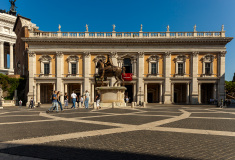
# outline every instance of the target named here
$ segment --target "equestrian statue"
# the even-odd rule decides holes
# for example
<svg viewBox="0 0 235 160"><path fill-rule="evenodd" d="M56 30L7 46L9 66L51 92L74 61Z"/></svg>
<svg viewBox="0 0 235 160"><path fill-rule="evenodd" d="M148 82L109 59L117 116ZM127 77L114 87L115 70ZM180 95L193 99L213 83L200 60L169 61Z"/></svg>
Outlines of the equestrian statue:
<svg viewBox="0 0 235 160"><path fill-rule="evenodd" d="M112 77L114 76L116 80L116 81L113 86L114 86L119 82L117 81L122 81L122 85L124 86L124 81L122 77L122 72L125 76L125 67L121 67L123 68L116 66L114 66L112 60L108 54L107 62L105 63L100 59L97 63L96 68L98 68L98 76L95 77L95 79L97 78L101 79L102 83L102 87L103 85L103 80L106 79L108 78L106 77Z"/></svg>

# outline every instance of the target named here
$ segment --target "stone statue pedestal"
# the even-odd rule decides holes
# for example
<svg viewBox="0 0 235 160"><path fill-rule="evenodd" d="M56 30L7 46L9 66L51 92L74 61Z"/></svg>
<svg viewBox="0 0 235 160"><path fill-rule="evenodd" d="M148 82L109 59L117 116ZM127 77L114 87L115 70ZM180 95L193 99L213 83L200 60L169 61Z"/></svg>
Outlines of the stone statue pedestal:
<svg viewBox="0 0 235 160"><path fill-rule="evenodd" d="M113 108L114 106L117 107L123 107L125 106L124 95L126 88L127 87L97 87L96 90L99 91L100 95L101 95L101 99L100 106L103 107L108 107Z"/></svg>

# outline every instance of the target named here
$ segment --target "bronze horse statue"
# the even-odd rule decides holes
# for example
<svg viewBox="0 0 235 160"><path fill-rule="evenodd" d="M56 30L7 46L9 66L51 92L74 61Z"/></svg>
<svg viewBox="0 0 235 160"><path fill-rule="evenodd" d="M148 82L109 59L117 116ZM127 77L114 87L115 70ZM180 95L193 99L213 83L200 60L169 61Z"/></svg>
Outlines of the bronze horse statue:
<svg viewBox="0 0 235 160"><path fill-rule="evenodd" d="M108 77L112 77L114 76L116 80L116 81L113 86L119 82L117 81L122 81L122 86L124 86L124 81L122 77L122 72L125 76L125 67L120 67L111 65L105 66L105 63L101 60L100 59L97 63L96 68L98 68L98 72L99 76L95 78L100 78L102 82L102 87L103 85L103 80Z"/></svg>

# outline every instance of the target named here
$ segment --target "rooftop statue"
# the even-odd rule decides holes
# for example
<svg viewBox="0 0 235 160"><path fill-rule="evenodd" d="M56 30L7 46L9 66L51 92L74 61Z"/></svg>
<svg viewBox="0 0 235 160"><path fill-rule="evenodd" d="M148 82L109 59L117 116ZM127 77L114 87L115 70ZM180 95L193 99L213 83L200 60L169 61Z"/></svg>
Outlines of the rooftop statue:
<svg viewBox="0 0 235 160"><path fill-rule="evenodd" d="M121 67L123 68L116 66L114 66L112 60L108 54L107 62L105 63L100 59L97 63L96 68L98 68L98 77L95 78L100 78L102 82L102 87L103 85L103 80L107 78L108 77L115 77L116 81L113 86L115 86L116 83L118 83L118 81L122 81L122 85L124 85L124 81L122 77L122 73L126 74L125 73L125 67Z"/></svg>
<svg viewBox="0 0 235 160"><path fill-rule="evenodd" d="M11 5L10 11L16 11L15 7L16 9L17 7L15 5L16 0L10 0L8 1L12 4Z"/></svg>

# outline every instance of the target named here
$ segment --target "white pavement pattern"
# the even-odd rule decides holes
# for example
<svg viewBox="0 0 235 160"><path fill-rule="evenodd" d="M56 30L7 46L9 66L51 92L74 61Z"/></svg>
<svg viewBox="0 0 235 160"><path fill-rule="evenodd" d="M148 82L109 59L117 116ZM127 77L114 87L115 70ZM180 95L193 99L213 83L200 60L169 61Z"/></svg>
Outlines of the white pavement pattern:
<svg viewBox="0 0 235 160"><path fill-rule="evenodd" d="M208 130L198 129L176 128L168 127L159 127L159 126L170 123L189 118L214 119L222 119L235 120L235 118L211 117L190 117L191 113L190 110L194 110L193 114L194 113L207 113L211 110L210 114L216 113L220 113L235 114L235 113L230 113L217 109L203 109L207 112L201 112L202 109L190 108L186 107L183 109L179 109L178 112L173 112L169 110L167 111L157 111L155 112L170 113L182 113L178 116L166 115L150 115L144 114L150 111L146 111L136 108L132 110L137 112L127 113L103 113L100 115L86 116L86 118L92 118L112 116L128 115L149 116L160 116L169 117L169 118L162 120L147 123L139 125L134 125L118 123L108 122L94 121L83 119L85 117L67 118L59 117L56 115L47 114L44 112L40 112L39 116L49 119L45 120L24 121L18 122L6 122L0 123L0 128L2 124L3 125L31 123L39 122L52 121L66 121L83 123L103 125L117 127L119 128L106 129L89 131L70 133L57 135L40 137L24 139L14 140L10 141L0 142L0 149L4 149L8 148L21 146L26 145L31 145L40 144L58 141L87 137L104 135L127 132L131 131L144 130L158 131L169 132L175 132L182 133L195 134L214 135L235 137L235 132L223 131ZM7 112L0 113L0 118L14 116L23 116L21 115L17 115L17 111ZM11 156L12 159L27 159L27 157ZM0 157L7 157L12 155L4 154L0 154ZM91 111L86 113L100 113L95 110ZM69 113L60 113L65 115L74 114L73 112ZM16 115L6 115L14 112ZM130 108L120 108L124 110L126 109L130 110ZM198 112L194 111L198 109ZM29 114L25 116L30 116ZM85 112L82 113L86 114Z"/></svg>

